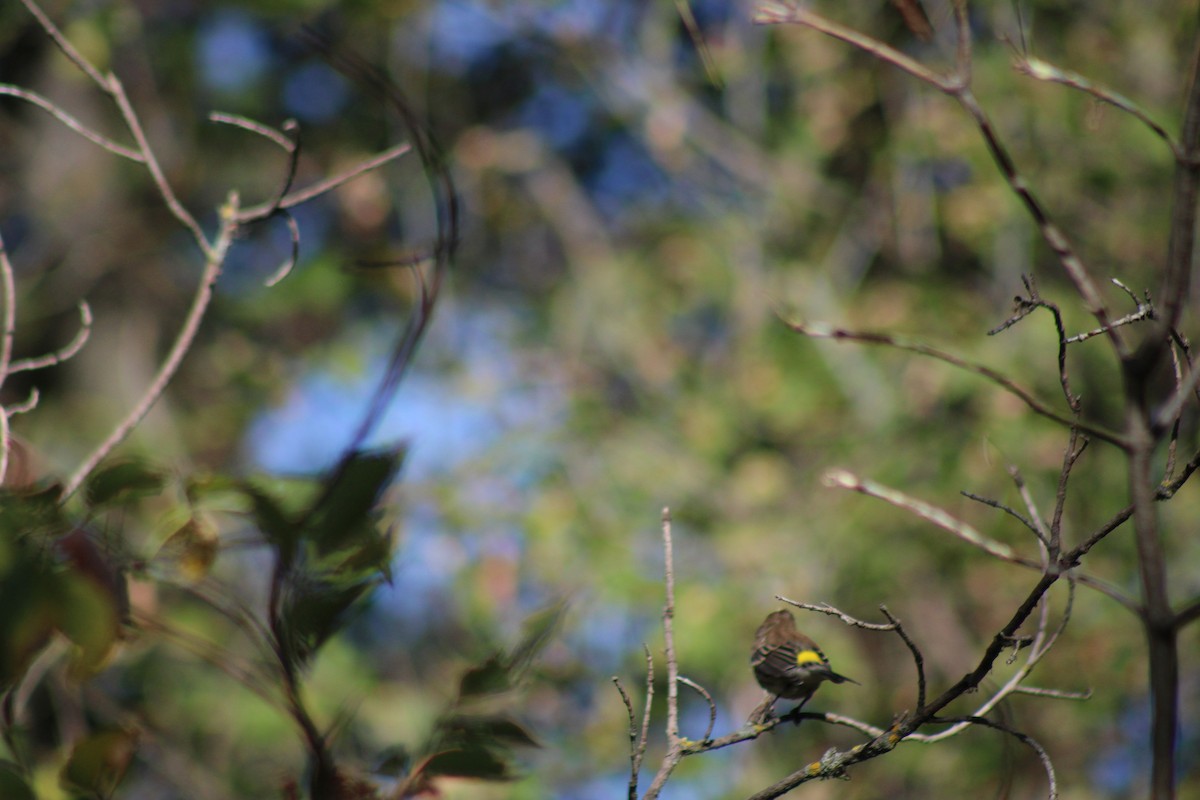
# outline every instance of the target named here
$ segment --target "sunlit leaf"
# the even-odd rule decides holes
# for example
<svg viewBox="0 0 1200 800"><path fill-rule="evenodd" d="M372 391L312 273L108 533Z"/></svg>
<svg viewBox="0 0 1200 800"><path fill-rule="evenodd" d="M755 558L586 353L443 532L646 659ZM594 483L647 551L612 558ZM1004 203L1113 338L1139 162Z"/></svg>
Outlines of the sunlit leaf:
<svg viewBox="0 0 1200 800"><path fill-rule="evenodd" d="M168 538L159 549L154 558L153 566L171 577L178 577L185 581L194 582L205 577L215 561L219 550L219 537L215 527L204 515L194 515Z"/></svg>

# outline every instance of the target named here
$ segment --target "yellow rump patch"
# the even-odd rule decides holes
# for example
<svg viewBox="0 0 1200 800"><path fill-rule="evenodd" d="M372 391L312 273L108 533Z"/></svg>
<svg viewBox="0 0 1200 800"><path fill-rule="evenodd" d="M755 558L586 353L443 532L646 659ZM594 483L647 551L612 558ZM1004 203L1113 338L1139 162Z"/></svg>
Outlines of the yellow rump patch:
<svg viewBox="0 0 1200 800"><path fill-rule="evenodd" d="M824 663L824 659L815 650L805 650L797 653L795 661L797 665L802 665L812 663Z"/></svg>

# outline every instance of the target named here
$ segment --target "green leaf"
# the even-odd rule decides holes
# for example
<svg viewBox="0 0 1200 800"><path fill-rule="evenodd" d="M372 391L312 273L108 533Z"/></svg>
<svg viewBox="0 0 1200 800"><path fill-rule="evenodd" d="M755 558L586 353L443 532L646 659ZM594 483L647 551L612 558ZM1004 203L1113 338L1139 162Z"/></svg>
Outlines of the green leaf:
<svg viewBox="0 0 1200 800"><path fill-rule="evenodd" d="M322 555L358 546L364 540L378 539L379 535L375 530L375 507L380 496L392 482L404 459L405 447L387 451L356 453L334 472L309 514L306 535L317 545L318 554Z"/></svg>
<svg viewBox="0 0 1200 800"><path fill-rule="evenodd" d="M36 800L36 796L32 789L26 781L18 766L6 761L0 763L0 796L6 800Z"/></svg>
<svg viewBox="0 0 1200 800"><path fill-rule="evenodd" d="M252 514L257 527L270 544L276 549L284 566L290 566L296 556L300 530L298 524L286 513L281 504L268 494L252 487L247 486L245 490L252 502Z"/></svg>
<svg viewBox="0 0 1200 800"><path fill-rule="evenodd" d="M140 459L125 459L110 463L94 472L88 478L85 485L85 498L88 505L95 507L130 502L141 497L159 494L166 484L166 473L162 469L155 467Z"/></svg>
<svg viewBox="0 0 1200 800"><path fill-rule="evenodd" d="M481 715L457 714L442 721L438 726L438 742L453 743L461 746L510 747L542 747L528 730L508 715L502 714L489 714Z"/></svg>
<svg viewBox="0 0 1200 800"><path fill-rule="evenodd" d="M372 578L341 581L335 579L323 579L310 575L298 575L289 580L280 616L282 645L287 656L295 666L304 666L324 643L341 629L351 606L365 594L378 581Z"/></svg>
<svg viewBox="0 0 1200 800"><path fill-rule="evenodd" d="M476 697L504 692L512 687L509 668L498 655L493 655L482 664L468 669L463 675L460 681L459 692L460 701Z"/></svg>
<svg viewBox="0 0 1200 800"><path fill-rule="evenodd" d="M37 552L22 539L0 538L0 689L9 687L22 677L35 657L49 641L55 629L55 589L58 578L43 553Z"/></svg>
<svg viewBox="0 0 1200 800"><path fill-rule="evenodd" d="M189 583L199 581L207 575L216 559L220 544L216 528L204 515L194 515L164 541L151 563L156 572L171 578L177 578Z"/></svg>
<svg viewBox="0 0 1200 800"><path fill-rule="evenodd" d="M68 760L60 772L60 782L66 788L106 797L111 796L122 779L136 751L138 736L137 731L121 728L111 728L95 732L76 743Z"/></svg>
<svg viewBox="0 0 1200 800"><path fill-rule="evenodd" d="M524 637L513 650L509 659L509 668L516 680L522 677L534 660L551 640L561 622L566 610L566 603L560 601L531 615L524 623Z"/></svg>
<svg viewBox="0 0 1200 800"><path fill-rule="evenodd" d="M59 533L69 527L59 500L60 487L53 486L39 492L31 493L0 490L0 539L13 540L17 538Z"/></svg>
<svg viewBox="0 0 1200 800"><path fill-rule="evenodd" d="M423 771L426 776L431 777L441 776L471 778L497 781L510 780L514 778L507 760L483 747L469 747L444 751L433 756L425 763Z"/></svg>
<svg viewBox="0 0 1200 800"><path fill-rule="evenodd" d="M77 648L73 665L79 673L85 675L93 672L105 663L119 636L122 612L118 599L104 586L99 585L89 577L68 572L57 577L54 601L56 626Z"/></svg>

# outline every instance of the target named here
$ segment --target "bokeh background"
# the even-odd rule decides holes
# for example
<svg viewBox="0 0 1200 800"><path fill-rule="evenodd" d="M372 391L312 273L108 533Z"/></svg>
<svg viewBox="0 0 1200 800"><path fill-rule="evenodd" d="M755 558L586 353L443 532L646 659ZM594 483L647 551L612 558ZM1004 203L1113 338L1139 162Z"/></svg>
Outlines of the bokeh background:
<svg viewBox="0 0 1200 800"><path fill-rule="evenodd" d="M626 711L609 679L616 674L640 701L644 641L661 654L662 558L657 519L665 505L675 514L680 669L715 696L720 734L738 726L761 697L746 662L755 627L781 594L876 620L884 602L924 648L934 691L968 671L1035 576L986 559L902 511L822 486L825 469L842 466L935 503L1030 555L1032 538L1004 515L959 496L962 489L1021 506L1006 467L1019 466L1043 512L1051 508L1066 435L981 379L898 352L800 339L780 315L898 333L996 366L1060 405L1053 325L1043 314L991 338L1029 272L1076 332L1091 326L1030 221L998 177L977 132L951 102L893 69L811 32L754 26L752 2L691 0L692 31L674 3L632 0L120 2L47 2L45 8L86 56L121 75L181 199L209 225L231 186L252 202L271 196L285 165L268 142L205 120L211 109L302 125L301 184L340 170L406 136L388 108L303 45L303 24L386 71L423 114L448 155L463 207L462 247L424 346L372 443L410 442L411 454L389 507L399 535L393 578L316 661L308 689L321 715L351 717L342 746L353 754L418 740L444 706L464 665L514 641L529 614L563 599L569 610L518 707L544 746L524 756L524 779L498 786L447 783L446 797L623 797L628 768ZM278 287L262 286L290 249L283 224L261 225L235 244L204 330L167 395L124 448L184 474L311 475L334 463L363 413L414 293L406 271L363 267L433 238L433 209L419 161L409 156L299 209L301 263ZM7 383L6 403L38 386L42 404L13 423L52 474L70 472L145 388L187 307L202 261L141 170L89 145L33 106L0 101L0 225L18 275L17 355L40 354L70 339L84 297L97 318L88 347L67 365ZM1098 277L1152 290L1164 257L1172 163L1168 149L1138 122L1077 92L1029 81L1010 68L1016 47L1123 91L1174 131L1196 33L1194 8L1179 2L1093 4L1041 1L974 5L975 90L1023 170ZM207 665L160 642L138 641L93 686L142 718L171 769L141 765L121 790L132 797L273 796L303 757L288 722ZM1025 697L1004 704L1004 719L1043 742L1058 768L1063 797L1129 797L1141 790L1149 720L1142 636L1132 617L1107 597L1081 591L1066 635L1033 678L1039 686L1095 692L1086 703ZM1042 769L1028 750L983 729L931 748L913 744L854 770L852 781L804 787L808 797L1033 796L1045 790ZM899 640L807 614L799 622L859 686L826 687L811 705L885 724L915 703L915 671ZM741 797L856 736L850 731L809 724L684 763L666 797ZM19 3L0 6L0 80L38 90L110 136L122 131L116 111L53 47ZM1064 531L1075 542L1125 504L1121 458L1094 443L1073 477ZM1100 339L1071 350L1072 377L1090 418L1117 425L1120 374ZM830 13L932 64L948 64L953 40L916 41L888 2L828 3ZM1200 593L1197 493L1189 485L1165 508L1177 598ZM1200 792L1196 626L1184 638L1183 792ZM1134 593L1133 542L1122 530L1089 555L1088 570ZM172 511L165 500L123 520L129 538L152 552ZM160 596L160 612L215 636L220 628L182 597ZM235 585L255 559L230 544L215 569ZM708 709L685 692L683 732L699 737ZM229 543L251 535L232 517L220 529ZM1113 286L1107 297L1124 314L1133 304ZM948 31L943 7L929 5L935 27Z"/></svg>

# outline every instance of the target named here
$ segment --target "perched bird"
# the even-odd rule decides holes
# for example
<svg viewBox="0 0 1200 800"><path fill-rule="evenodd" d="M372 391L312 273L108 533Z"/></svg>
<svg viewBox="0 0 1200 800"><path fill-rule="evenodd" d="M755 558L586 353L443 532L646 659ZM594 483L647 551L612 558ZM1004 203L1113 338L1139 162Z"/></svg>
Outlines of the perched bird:
<svg viewBox="0 0 1200 800"><path fill-rule="evenodd" d="M769 614L757 630L751 661L757 681L773 697L756 711L752 718L764 719L777 699L801 700L798 710L805 704L824 680L835 683L858 682L832 671L826 656L812 640L797 630L793 614L785 609Z"/></svg>

